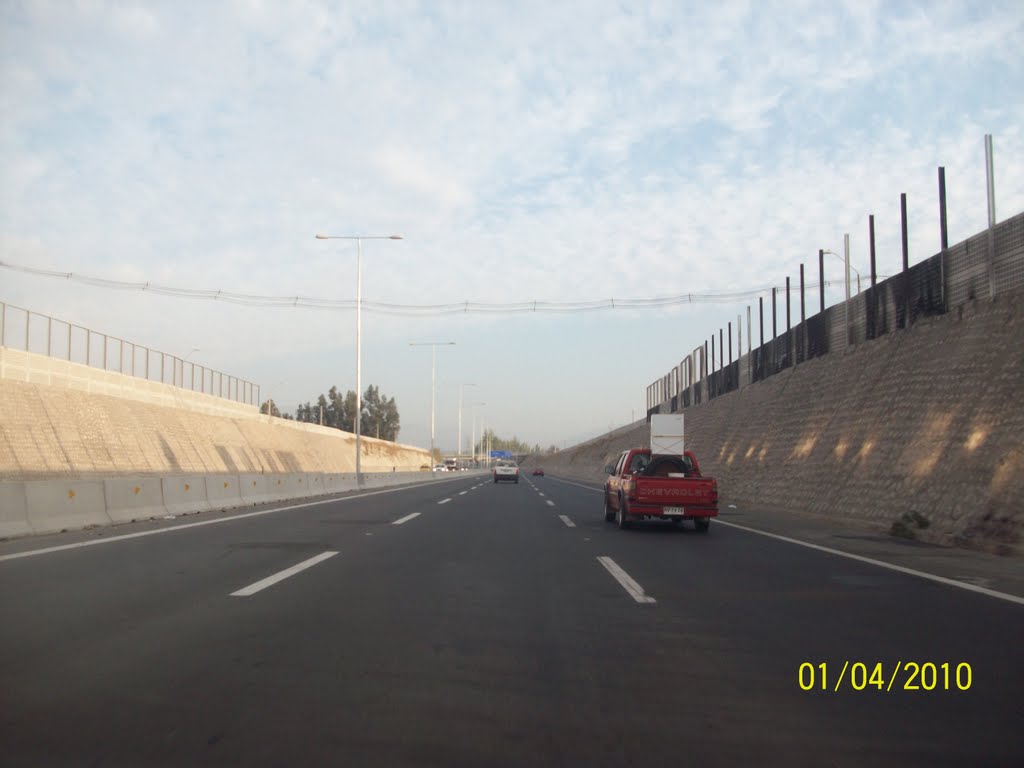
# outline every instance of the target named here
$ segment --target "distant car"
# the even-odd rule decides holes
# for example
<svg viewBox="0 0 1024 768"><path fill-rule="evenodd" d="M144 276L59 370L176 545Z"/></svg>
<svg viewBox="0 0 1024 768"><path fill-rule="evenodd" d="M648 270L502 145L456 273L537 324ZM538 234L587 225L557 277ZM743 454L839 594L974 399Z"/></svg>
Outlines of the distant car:
<svg viewBox="0 0 1024 768"><path fill-rule="evenodd" d="M544 476L544 472L543 468L535 468L532 473L533 476Z"/></svg>
<svg viewBox="0 0 1024 768"><path fill-rule="evenodd" d="M507 461L499 461L495 466L493 470L493 479L494 483L504 480L509 480L518 484L519 480L519 470L515 462L506 460Z"/></svg>
<svg viewBox="0 0 1024 768"><path fill-rule="evenodd" d="M433 467L433 471L436 472L441 472L448 471L446 466L442 464L438 464Z"/></svg>

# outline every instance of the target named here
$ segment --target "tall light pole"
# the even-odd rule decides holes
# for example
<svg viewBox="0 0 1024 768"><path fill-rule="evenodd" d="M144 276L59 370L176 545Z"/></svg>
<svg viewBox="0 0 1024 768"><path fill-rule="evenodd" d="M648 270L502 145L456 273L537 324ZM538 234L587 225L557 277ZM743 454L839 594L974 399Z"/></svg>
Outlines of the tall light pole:
<svg viewBox="0 0 1024 768"><path fill-rule="evenodd" d="M486 402L481 401L477 401L470 404L472 417L472 429L471 436L472 446L472 457L475 469L476 457L476 443L475 438L476 434L475 430L476 424L476 415L475 406L486 406Z"/></svg>
<svg viewBox="0 0 1024 768"><path fill-rule="evenodd" d="M468 386L478 386L473 383L460 383L459 387L458 424L458 460L461 460L462 452L462 414L463 392L463 387Z"/></svg>
<svg viewBox="0 0 1024 768"><path fill-rule="evenodd" d="M436 346L455 345L455 342L410 342L409 346L431 346L432 350L432 382L431 405L431 462L435 461L434 453L435 447L435 414L436 392Z"/></svg>
<svg viewBox="0 0 1024 768"><path fill-rule="evenodd" d="M356 471L357 485L361 486L363 482L361 470L361 328L361 271L362 253L361 244L363 240L374 239L403 240L402 235L374 236L343 236L316 234L315 238L321 240L339 239L344 240L355 240L357 244L356 314L356 409L354 421L356 440Z"/></svg>
<svg viewBox="0 0 1024 768"><path fill-rule="evenodd" d="M859 271L849 263L849 235L844 235L844 250L845 254L841 255L830 250L824 250L823 253L834 255L843 260L846 269L845 276L845 280L846 300L850 298L850 273L851 269L856 275L857 287L857 294L861 293L861 275Z"/></svg>

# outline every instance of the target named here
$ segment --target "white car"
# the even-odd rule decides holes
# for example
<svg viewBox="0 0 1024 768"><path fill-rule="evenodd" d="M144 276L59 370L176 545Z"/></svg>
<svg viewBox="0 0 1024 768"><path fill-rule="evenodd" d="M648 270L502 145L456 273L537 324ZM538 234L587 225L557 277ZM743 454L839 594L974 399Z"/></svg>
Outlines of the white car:
<svg viewBox="0 0 1024 768"><path fill-rule="evenodd" d="M442 464L438 464L433 467L433 471L436 472L443 472L448 471L446 466Z"/></svg>
<svg viewBox="0 0 1024 768"><path fill-rule="evenodd" d="M514 461L505 460L497 462L492 471L494 483L501 481L512 481L518 484L519 478L519 470Z"/></svg>

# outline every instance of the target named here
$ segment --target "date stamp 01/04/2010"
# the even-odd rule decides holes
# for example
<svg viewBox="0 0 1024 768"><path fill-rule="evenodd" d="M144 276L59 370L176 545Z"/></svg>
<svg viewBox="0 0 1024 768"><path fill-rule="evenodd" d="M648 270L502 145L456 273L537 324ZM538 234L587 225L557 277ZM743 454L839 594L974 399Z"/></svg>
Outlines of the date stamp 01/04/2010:
<svg viewBox="0 0 1024 768"><path fill-rule="evenodd" d="M912 692L927 691L969 691L973 682L973 671L969 663L899 661L893 664L845 661L841 667L823 662L816 664L805 662L798 667L798 685L802 691L822 691L838 693L842 689L857 691L905 691Z"/></svg>

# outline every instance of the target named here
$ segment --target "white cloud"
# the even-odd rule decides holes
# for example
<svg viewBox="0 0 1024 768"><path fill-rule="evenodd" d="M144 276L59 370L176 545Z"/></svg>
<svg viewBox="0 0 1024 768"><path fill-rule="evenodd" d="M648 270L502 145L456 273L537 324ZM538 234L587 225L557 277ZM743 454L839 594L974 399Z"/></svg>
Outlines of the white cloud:
<svg viewBox="0 0 1024 768"><path fill-rule="evenodd" d="M443 5L239 2L228 5L186 4L31 3L0 18L0 258L96 274L257 293L346 297L354 295L354 251L343 244L313 241L315 231L403 233L406 241L366 244L364 297L399 303L629 297L756 288L794 276L801 262L816 270L817 248L841 249L843 232L851 232L858 266L866 266L866 215L877 214L880 259L898 259L898 193L909 195L913 259L925 258L936 248L935 165L947 165L951 238L960 240L985 225L982 134L995 133L1000 215L1024 208L1023 63L1007 52L1023 47L1020 4L897 6L885 3L655 3L634 7L611 3ZM734 307L703 306L662 315L615 313L581 318L367 318L370 378L409 403L407 423L425 423L417 361L402 347L412 335L441 333L460 337L443 375L490 382L494 425L514 424L522 437L544 443L604 426L642 404L644 386L737 313ZM290 372L282 402L308 399L351 373L351 313L249 309L90 289L4 274L5 298L170 350L200 346L208 364L257 379ZM608 371L599 364L609 339L622 333L645 364ZM579 404L559 421L529 405L553 393ZM522 342L513 357L489 343L497 328L512 328ZM663 322L674 323L669 347L648 329Z"/></svg>

